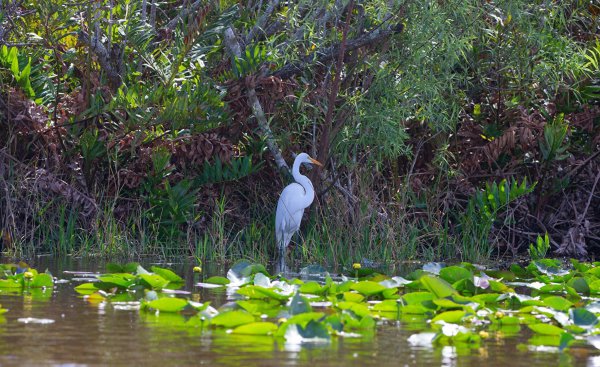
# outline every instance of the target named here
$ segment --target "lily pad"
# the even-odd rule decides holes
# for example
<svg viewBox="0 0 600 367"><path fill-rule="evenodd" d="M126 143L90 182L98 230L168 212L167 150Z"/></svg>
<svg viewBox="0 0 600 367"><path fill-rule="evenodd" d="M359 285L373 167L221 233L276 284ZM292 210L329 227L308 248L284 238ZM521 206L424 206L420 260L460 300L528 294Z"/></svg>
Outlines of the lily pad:
<svg viewBox="0 0 600 367"><path fill-rule="evenodd" d="M593 313L589 311L584 308L577 308L569 310L569 316L575 325L585 328L591 328L595 326L598 322L597 316Z"/></svg>
<svg viewBox="0 0 600 367"><path fill-rule="evenodd" d="M221 313L212 318L211 323L212 325L219 326L227 328L233 328L254 322L255 320L254 316L244 311L236 310Z"/></svg>
<svg viewBox="0 0 600 367"><path fill-rule="evenodd" d="M427 275L425 275L420 278L420 282L422 283L424 287L432 293L438 298L444 298L456 293L458 292L452 287L449 283L442 279Z"/></svg>
<svg viewBox="0 0 600 367"><path fill-rule="evenodd" d="M539 324L532 324L527 326L533 331L538 334L544 335L557 336L563 333L563 329L554 325L542 323L537 323Z"/></svg>
<svg viewBox="0 0 600 367"><path fill-rule="evenodd" d="M188 305L188 301L180 298L170 297L164 297L148 302L147 306L158 311L163 312L178 312L184 309Z"/></svg>
<svg viewBox="0 0 600 367"><path fill-rule="evenodd" d="M252 322L247 324L239 326L231 332L235 334L254 335L269 335L273 334L276 329L277 331L277 325L271 322Z"/></svg>
<svg viewBox="0 0 600 367"><path fill-rule="evenodd" d="M456 266L451 266L440 269L439 273L439 277L445 280L451 284L464 279L472 279L473 275L470 271L462 267Z"/></svg>
<svg viewBox="0 0 600 367"><path fill-rule="evenodd" d="M156 266L152 266L151 269L154 273L160 276L166 280L170 282L177 283L181 283L185 280L171 270L169 269L163 268Z"/></svg>
<svg viewBox="0 0 600 367"><path fill-rule="evenodd" d="M359 292L367 297L380 293L387 289L386 287L378 283L371 281L360 281L360 282L352 284L350 288Z"/></svg>

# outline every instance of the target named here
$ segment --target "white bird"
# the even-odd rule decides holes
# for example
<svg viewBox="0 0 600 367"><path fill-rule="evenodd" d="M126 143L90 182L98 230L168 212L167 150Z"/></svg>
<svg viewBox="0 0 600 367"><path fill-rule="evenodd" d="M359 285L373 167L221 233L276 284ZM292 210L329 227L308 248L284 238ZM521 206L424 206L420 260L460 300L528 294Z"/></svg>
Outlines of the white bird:
<svg viewBox="0 0 600 367"><path fill-rule="evenodd" d="M322 166L320 162L312 158L307 153L301 153L295 158L292 171L292 174L296 182L290 184L284 188L279 198L276 212L275 227L277 246L281 262L284 262L285 250L295 232L299 230L304 211L313 202L315 193L312 183L309 178L300 173L300 167L302 163L314 164Z"/></svg>

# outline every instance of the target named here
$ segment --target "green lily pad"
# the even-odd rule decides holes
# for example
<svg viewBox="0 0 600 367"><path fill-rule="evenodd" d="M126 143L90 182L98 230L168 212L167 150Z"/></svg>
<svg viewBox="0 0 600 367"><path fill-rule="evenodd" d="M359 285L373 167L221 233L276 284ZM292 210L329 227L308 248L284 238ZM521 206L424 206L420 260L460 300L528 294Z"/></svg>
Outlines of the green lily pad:
<svg viewBox="0 0 600 367"><path fill-rule="evenodd" d="M139 277L152 289L156 290L160 290L167 286L169 282L169 281L165 279L159 275L155 274L140 274Z"/></svg>
<svg viewBox="0 0 600 367"><path fill-rule="evenodd" d="M212 318L211 323L212 325L219 326L226 328L234 328L243 325L255 322L255 318L250 314L244 311L236 310L221 313Z"/></svg>
<svg viewBox="0 0 600 367"><path fill-rule="evenodd" d="M109 288L117 287L122 289L126 289L130 287L134 282L136 277L131 274L127 273L118 273L114 274L109 274L98 276L98 280L103 283L102 286L104 289Z"/></svg>
<svg viewBox="0 0 600 367"><path fill-rule="evenodd" d="M460 280L467 279L472 279L473 275L470 271L462 267L456 266L450 266L441 269L439 273L439 277L447 281L448 283L452 284Z"/></svg>
<svg viewBox="0 0 600 367"><path fill-rule="evenodd" d="M314 281L308 281L300 286L299 290L300 292L301 293L318 295L323 294L326 289L325 287L321 286L318 282Z"/></svg>
<svg viewBox="0 0 600 367"><path fill-rule="evenodd" d="M371 281L360 281L360 282L352 284L350 288L359 292L367 297L380 293L387 289L386 287L378 283Z"/></svg>
<svg viewBox="0 0 600 367"><path fill-rule="evenodd" d="M551 296L543 299L543 303L547 306L559 311L565 311L572 307L573 305L574 304L563 297L557 296Z"/></svg>
<svg viewBox="0 0 600 367"><path fill-rule="evenodd" d="M160 276L164 279L170 282L176 283L180 283L184 282L183 278L182 278L171 270L169 269L163 268L156 266L152 266L151 269L154 273Z"/></svg>
<svg viewBox="0 0 600 367"><path fill-rule="evenodd" d="M590 291L590 288L587 282L584 278L580 277L575 277L570 280L566 284L573 288L580 294L589 295Z"/></svg>
<svg viewBox="0 0 600 367"><path fill-rule="evenodd" d="M290 302L289 311L291 315L295 315L303 313L312 312L312 307L311 309L310 302L304 297L300 296L299 292L296 292L294 296L292 298Z"/></svg>
<svg viewBox="0 0 600 367"><path fill-rule="evenodd" d="M358 303L362 302L365 298L364 296L358 293L350 292L344 292L343 295L345 300L349 302L354 302Z"/></svg>
<svg viewBox="0 0 600 367"><path fill-rule="evenodd" d="M420 282L422 283L424 287L432 293L438 298L444 298L456 293L458 292L452 287L449 283L442 279L427 275L425 275L420 278Z"/></svg>
<svg viewBox="0 0 600 367"><path fill-rule="evenodd" d="M527 326L533 331L538 334L545 335L553 336L557 336L563 333L563 329L554 325L542 323L537 323L539 324L532 324Z"/></svg>
<svg viewBox="0 0 600 367"><path fill-rule="evenodd" d="M33 288L52 287L53 285L53 279L51 275L46 273L41 273L34 276L29 286Z"/></svg>
<svg viewBox="0 0 600 367"><path fill-rule="evenodd" d="M163 312L178 312L184 309L188 304L187 300L179 298L171 297L164 297L148 302L147 306L158 311Z"/></svg>
<svg viewBox="0 0 600 367"><path fill-rule="evenodd" d="M576 308L569 310L569 316L575 325L585 328L591 328L595 326L598 322L597 316L593 313L589 311L584 308Z"/></svg>
<svg viewBox="0 0 600 367"><path fill-rule="evenodd" d="M277 330L278 326L271 322L253 322L246 324L237 327L231 332L235 334L254 335L271 335Z"/></svg>
<svg viewBox="0 0 600 367"><path fill-rule="evenodd" d="M99 290L95 285L95 283L83 283L74 288L77 293L84 295L88 295L96 292Z"/></svg>
<svg viewBox="0 0 600 367"><path fill-rule="evenodd" d="M222 285L226 285L230 283L230 280L224 277L220 276L213 276L203 281L206 283Z"/></svg>
<svg viewBox="0 0 600 367"><path fill-rule="evenodd" d="M454 311L449 311L443 312L439 314L432 319L432 323L434 323L438 321L444 321L448 323L459 323L463 318L466 314L466 312L462 310L452 310Z"/></svg>

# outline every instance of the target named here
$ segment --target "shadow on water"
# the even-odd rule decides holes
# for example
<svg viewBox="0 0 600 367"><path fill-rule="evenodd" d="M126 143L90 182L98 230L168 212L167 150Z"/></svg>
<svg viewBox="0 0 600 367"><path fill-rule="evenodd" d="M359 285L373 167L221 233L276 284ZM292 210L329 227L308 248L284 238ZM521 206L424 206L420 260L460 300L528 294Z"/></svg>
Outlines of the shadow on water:
<svg viewBox="0 0 600 367"><path fill-rule="evenodd" d="M425 319L416 317L393 321L380 322L375 333L359 338L333 337L329 343L291 344L273 337L235 335L222 330L203 329L189 324L190 315L141 312L135 309L121 309L110 303L90 303L72 289L78 284L77 277L64 271L103 272L107 262L95 259L38 257L30 264L41 270L48 269L59 281L53 290L19 293L0 290L0 305L10 310L0 317L0 366L117 366L121 365L174 366L206 365L213 366L442 366L501 366L600 365L600 357L592 355L587 349L578 354L561 354L524 350L518 346L532 336L527 332L486 342L485 347L473 348L415 346L408 343L409 336L428 327ZM213 275L225 275L228 267L206 264L202 274L193 273L194 260L158 262L146 258L141 262L144 267L156 264L170 268L185 278L185 290L191 292L190 298L199 302L209 302L217 308L229 301L226 291L199 288L194 285ZM389 274L406 274L421 265L412 263L387 269ZM27 323L21 321L26 318L53 320L50 324ZM336 269L336 275L344 269Z"/></svg>

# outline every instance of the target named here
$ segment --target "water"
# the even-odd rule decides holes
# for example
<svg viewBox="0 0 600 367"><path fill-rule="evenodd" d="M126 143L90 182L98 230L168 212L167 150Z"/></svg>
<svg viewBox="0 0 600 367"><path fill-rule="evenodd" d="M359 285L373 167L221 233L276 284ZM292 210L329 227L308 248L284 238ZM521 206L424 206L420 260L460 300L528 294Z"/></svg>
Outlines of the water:
<svg viewBox="0 0 600 367"><path fill-rule="evenodd" d="M600 352L590 347L571 348L570 353L561 353L529 350L526 345L532 336L530 332L522 330L518 336L499 338L493 333L479 348L469 349L452 347L412 347L407 340L412 334L428 329L425 321L416 319L411 322L385 322L378 326L375 334L362 338L333 338L329 344L289 345L270 337L254 337L234 335L219 331L192 328L185 325L186 317L178 314L163 314L159 316L135 310L120 310L110 304L91 304L76 294L73 288L79 283L72 281L56 285L54 290L44 294L11 295L4 291L0 293L0 304L9 310L0 324L0 366L188 366L195 365L218 366L486 366L551 366L561 365L600 366ZM203 302L210 301L217 307L227 302L225 292L195 288L191 264L170 264L178 274L185 274L186 284L185 289L192 292L191 298ZM40 259L31 265L42 271L47 267L60 279L71 279L72 275L64 275L63 270L96 271L103 269L103 264L79 261L56 262L50 259ZM55 323L47 324L24 323L17 320L22 318L51 319ZM223 269L217 273L223 275Z"/></svg>

